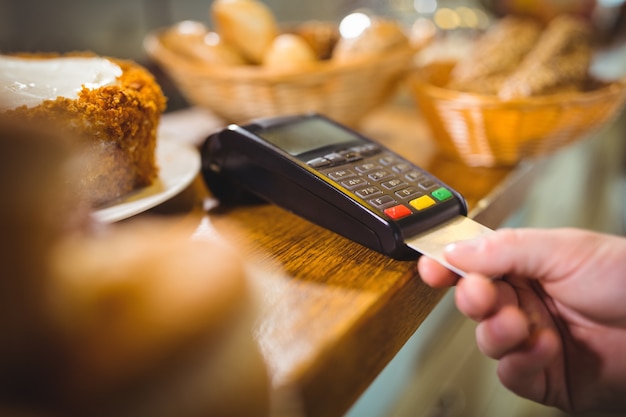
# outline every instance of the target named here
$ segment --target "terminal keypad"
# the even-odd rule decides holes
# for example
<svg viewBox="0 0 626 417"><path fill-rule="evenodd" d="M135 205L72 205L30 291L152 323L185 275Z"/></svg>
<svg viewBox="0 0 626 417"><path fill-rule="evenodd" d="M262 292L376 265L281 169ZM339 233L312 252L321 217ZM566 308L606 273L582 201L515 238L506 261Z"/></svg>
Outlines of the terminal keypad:
<svg viewBox="0 0 626 417"><path fill-rule="evenodd" d="M324 176L365 201L373 208L390 219L395 220L413 215L436 205L453 197L452 192L425 172L417 168L412 164L389 152L375 145L367 145L351 148L319 157L307 162L309 166L317 170Z"/></svg>

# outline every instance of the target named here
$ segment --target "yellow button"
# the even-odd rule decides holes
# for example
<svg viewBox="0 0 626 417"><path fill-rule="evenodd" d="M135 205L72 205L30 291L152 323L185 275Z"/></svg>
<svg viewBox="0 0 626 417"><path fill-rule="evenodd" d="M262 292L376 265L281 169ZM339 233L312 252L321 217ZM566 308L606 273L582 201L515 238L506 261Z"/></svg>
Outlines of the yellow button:
<svg viewBox="0 0 626 417"><path fill-rule="evenodd" d="M427 208L435 204L435 202L429 195L425 195L413 200L408 203L413 207L418 210L422 210Z"/></svg>

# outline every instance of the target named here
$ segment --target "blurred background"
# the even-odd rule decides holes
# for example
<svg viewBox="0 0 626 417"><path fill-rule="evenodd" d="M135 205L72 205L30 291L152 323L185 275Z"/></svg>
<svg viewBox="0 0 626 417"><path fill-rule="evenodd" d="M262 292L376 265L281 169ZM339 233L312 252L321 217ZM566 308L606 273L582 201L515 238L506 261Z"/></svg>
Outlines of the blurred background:
<svg viewBox="0 0 626 417"><path fill-rule="evenodd" d="M194 20L209 23L210 0L109 0L105 2L97 0L0 0L0 52L50 52L91 51L98 54L136 60L150 68L157 76L168 98L168 112L185 106L186 102L163 76L160 70L148 60L142 46L143 38L149 31L164 27L183 20ZM368 3L358 1L336 2L332 0L312 1L271 0L266 2L272 9L280 22L300 21L306 19L335 20L347 11Z"/></svg>
<svg viewBox="0 0 626 417"><path fill-rule="evenodd" d="M139 59L143 58L142 40L147 31L182 20L189 19L207 22L211 0L110 0L106 2L94 0L0 0L0 51L54 51L91 50L100 54ZM471 11L483 11L492 17L511 12L536 16L547 20L556 13L571 12L583 15L592 19L598 32L603 38L616 37L618 31L624 33L623 0L430 0L319 0L312 2L301 0L265 0L266 4L273 10L280 22L290 22L314 19L336 21L349 12L361 8L367 8L379 13L397 18L409 24L419 17L433 18L437 21L441 30L454 30L480 27L483 16L472 15Z"/></svg>
<svg viewBox="0 0 626 417"><path fill-rule="evenodd" d="M142 59L144 55L142 48L142 39L149 30L170 25L175 22L188 19L208 22L208 13L211 1L205 0L111 0L105 2L94 0L58 0L53 2L42 0L0 0L0 47L3 51L12 50L34 50L53 51L90 50L100 54L128 58ZM339 14L344 8L332 1L313 2L278 0L265 2L273 9L280 20L287 21L309 18L331 19Z"/></svg>
<svg viewBox="0 0 626 417"><path fill-rule="evenodd" d="M495 363L482 357L475 348L472 323L457 314L451 299L447 297L350 412L350 417L442 417L505 416L514 417L539 416L563 416L560 412L517 399L499 385L495 376ZM169 99L168 111L185 107L186 103L155 65L148 60L142 46L143 38L149 31L188 19L209 23L209 0L0 0L0 52L60 52L89 50L98 54L136 60L154 71ZM350 0L265 0L280 22L294 22L313 19L336 21L355 9L366 8L398 19L409 26L423 19L436 27L438 38L471 38L484 29L489 22L507 13L527 14L546 20L559 13L570 12L585 16L593 23L598 53L597 70L612 76L624 75L626 68L624 43L626 28L624 0ZM508 225L549 227L574 226L624 234L626 198L624 151L626 124L623 117L595 140L583 142L554 157L541 181L531 193L527 203ZM557 202L552 197L557 188L559 193ZM552 205L538 204L550 200Z"/></svg>
<svg viewBox="0 0 626 417"><path fill-rule="evenodd" d="M148 60L142 45L143 39L148 32L184 20L195 20L210 24L209 15L210 0L111 0L104 2L96 0L0 0L0 52L47 52L92 51L98 54L133 59L147 66L155 72L169 98L168 111L179 109L187 104L155 65ZM511 12L547 19L558 13L571 12L585 16L593 22L597 41L603 44L610 44L623 37L626 30L623 0L410 0L317 0L313 2L302 0L265 0L280 22L298 22L306 20L338 21L347 14L357 9L365 9L400 20L407 28L421 21L436 25L438 36L471 37L487 26L492 19Z"/></svg>

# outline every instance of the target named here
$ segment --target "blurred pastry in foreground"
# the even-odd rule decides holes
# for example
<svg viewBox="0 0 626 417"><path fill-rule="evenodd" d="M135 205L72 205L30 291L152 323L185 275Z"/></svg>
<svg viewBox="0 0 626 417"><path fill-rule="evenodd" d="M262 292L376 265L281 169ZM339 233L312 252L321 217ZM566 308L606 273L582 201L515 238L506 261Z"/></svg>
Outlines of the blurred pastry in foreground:
<svg viewBox="0 0 626 417"><path fill-rule="evenodd" d="M0 189L6 201L0 206L0 322L0 410L1 416L192 417L207 415L221 417L266 417L269 409L269 385L266 368L251 332L257 306L248 288L242 259L225 241L191 239L193 227L175 220L137 219L131 223L104 226L90 223L89 213L68 186L67 177L73 174L75 148L57 131L17 125L0 116Z"/></svg>
<svg viewBox="0 0 626 417"><path fill-rule="evenodd" d="M516 98L542 95L560 92L580 91L583 87L587 78L592 56L591 31L587 22L580 18L567 15L563 15L553 19L546 28L539 39L536 46L529 52L519 66L503 83L498 92L499 97L506 100Z"/></svg>
<svg viewBox="0 0 626 417"><path fill-rule="evenodd" d="M63 137L59 137L46 130L14 123L0 115L0 192L4 198L0 208L0 302L0 396L0 400L34 395L38 391L37 380L30 380L29 369L45 368L48 361L47 354L55 355L50 348L42 351L41 346L49 347L51 338L49 323L48 296L50 270L46 260L50 254L50 249L66 236L84 233L90 227L89 208L80 205L75 196L67 187L67 176L71 174L69 167L70 147Z"/></svg>
<svg viewBox="0 0 626 417"><path fill-rule="evenodd" d="M476 41L464 59L458 61L451 73L448 87L456 90L484 94L497 94L504 79L517 68L526 55L535 45L541 35L542 28L540 24L531 19L513 16L509 16L500 20Z"/></svg>
<svg viewBox="0 0 626 417"><path fill-rule="evenodd" d="M56 383L58 398L65 408L79 415L95 415L110 417L193 417L202 415L221 416L264 417L268 414L269 382L263 359L252 336L256 310L247 283L242 261L233 249L216 241L191 240L191 229L173 226L165 221L143 220L86 238L66 238L53 250L51 270L55 285L50 291L55 302L51 310L63 359Z"/></svg>
<svg viewBox="0 0 626 417"><path fill-rule="evenodd" d="M156 136L161 113L165 108L165 98L154 78L147 70L134 62L96 56L92 54L48 55L21 54L23 55L0 55L0 113L28 125L52 125L74 140L74 145L84 153L84 161L80 172L73 181L75 190L94 207L110 203L136 189L150 185L157 179L158 169L155 158Z"/></svg>

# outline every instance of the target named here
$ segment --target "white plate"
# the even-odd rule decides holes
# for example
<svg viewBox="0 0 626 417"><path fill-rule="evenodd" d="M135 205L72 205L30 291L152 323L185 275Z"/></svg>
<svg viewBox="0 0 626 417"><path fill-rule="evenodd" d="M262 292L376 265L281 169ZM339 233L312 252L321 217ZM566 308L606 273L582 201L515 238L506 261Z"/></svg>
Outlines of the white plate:
<svg viewBox="0 0 626 417"><path fill-rule="evenodd" d="M159 167L159 177L152 185L132 193L113 205L94 211L93 216L97 221L108 223L119 221L143 212L160 204L172 198L190 184L199 172L201 163L199 151L193 146L188 144L177 142L171 139L159 138L156 149L156 160Z"/></svg>

